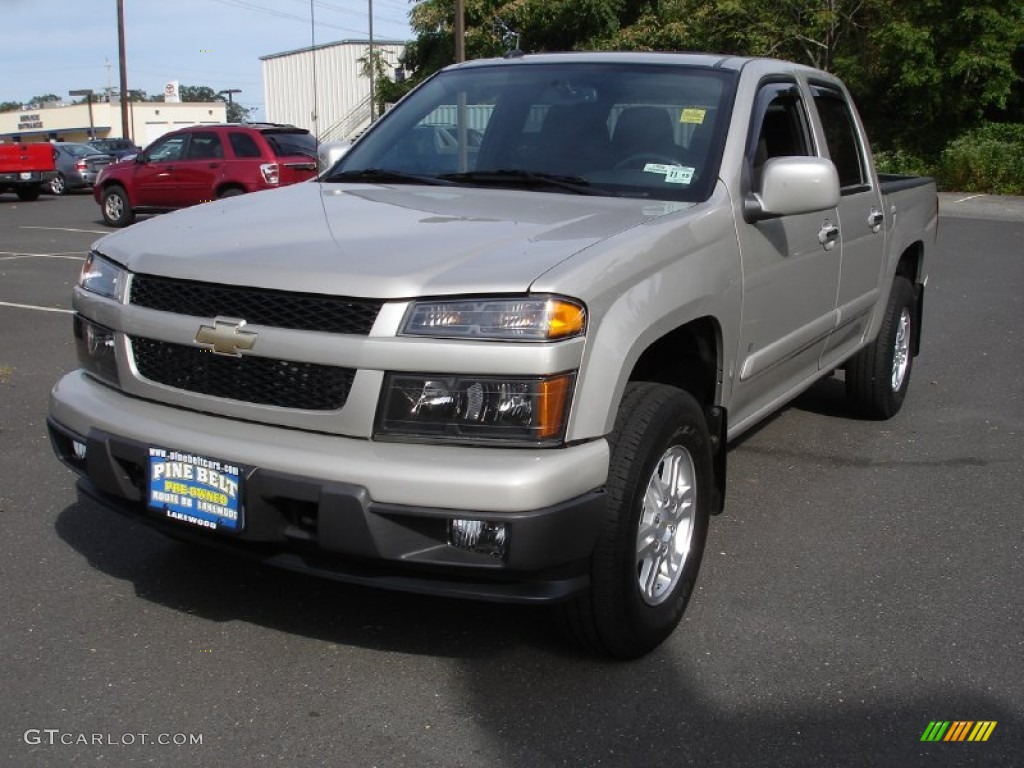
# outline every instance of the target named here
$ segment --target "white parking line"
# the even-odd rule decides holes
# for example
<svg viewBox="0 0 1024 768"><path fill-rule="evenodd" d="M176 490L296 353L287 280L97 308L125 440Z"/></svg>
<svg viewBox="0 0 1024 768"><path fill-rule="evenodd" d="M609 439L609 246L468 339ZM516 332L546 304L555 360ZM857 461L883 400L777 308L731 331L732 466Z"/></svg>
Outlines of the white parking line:
<svg viewBox="0 0 1024 768"><path fill-rule="evenodd" d="M35 226L27 225L19 227L21 229L26 229L47 230L73 232L97 234L110 234L110 230L94 230L57 227Z"/></svg>
<svg viewBox="0 0 1024 768"><path fill-rule="evenodd" d="M986 196L983 194L977 194L969 196L953 201L956 203L959 203L978 198Z"/></svg>
<svg viewBox="0 0 1024 768"><path fill-rule="evenodd" d="M74 260L84 260L85 252L68 252L46 253L32 253L10 252L0 251L0 261L27 258L44 258Z"/></svg>
<svg viewBox="0 0 1024 768"><path fill-rule="evenodd" d="M73 314L73 310L58 308L29 305L0 301L0 306L5 306L15 308L50 312Z"/></svg>

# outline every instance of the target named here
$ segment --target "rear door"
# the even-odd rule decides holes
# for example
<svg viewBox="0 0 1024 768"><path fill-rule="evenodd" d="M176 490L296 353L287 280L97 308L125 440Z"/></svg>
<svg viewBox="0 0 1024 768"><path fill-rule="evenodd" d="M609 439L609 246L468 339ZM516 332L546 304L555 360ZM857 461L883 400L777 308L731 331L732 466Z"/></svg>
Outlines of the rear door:
<svg viewBox="0 0 1024 768"><path fill-rule="evenodd" d="M739 236L742 258L744 296L740 335L738 380L731 406L730 422L738 423L763 411L816 374L826 339L834 327L840 267L837 212L835 208L811 213L778 217L749 223L739 219ZM759 192L762 168L768 159L789 156L812 156L817 154L806 95L794 80L763 82L755 101L746 150L746 183L752 192Z"/></svg>
<svg viewBox="0 0 1024 768"><path fill-rule="evenodd" d="M835 86L812 84L812 93L826 149L839 174L841 190L838 218L841 236L841 269L837 304L839 325L828 341L823 365L830 365L832 360L841 360L860 343L870 322L870 314L879 296L885 250L884 241L885 216L880 191L868 165L865 141L854 113L844 93Z"/></svg>

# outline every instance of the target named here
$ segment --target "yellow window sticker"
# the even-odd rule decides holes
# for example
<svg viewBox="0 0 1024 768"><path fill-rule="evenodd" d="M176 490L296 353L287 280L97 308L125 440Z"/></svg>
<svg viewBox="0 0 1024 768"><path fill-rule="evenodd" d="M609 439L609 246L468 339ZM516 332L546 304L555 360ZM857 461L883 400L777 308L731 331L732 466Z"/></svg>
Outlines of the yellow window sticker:
<svg viewBox="0 0 1024 768"><path fill-rule="evenodd" d="M686 108L681 111L680 122L686 124L691 124L700 125L704 123L706 114L706 110L702 108Z"/></svg>

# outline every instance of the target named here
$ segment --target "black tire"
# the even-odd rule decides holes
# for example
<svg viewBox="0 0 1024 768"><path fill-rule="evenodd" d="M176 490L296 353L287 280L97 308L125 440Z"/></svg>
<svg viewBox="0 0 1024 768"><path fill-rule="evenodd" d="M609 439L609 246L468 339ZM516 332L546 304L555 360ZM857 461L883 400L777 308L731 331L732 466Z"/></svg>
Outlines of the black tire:
<svg viewBox="0 0 1024 768"><path fill-rule="evenodd" d="M103 191L101 199L101 209L104 220L110 227L124 227L130 225L135 219L135 214L123 186L110 186Z"/></svg>
<svg viewBox="0 0 1024 768"><path fill-rule="evenodd" d="M623 659L637 658L653 650L673 632L683 615L694 588L706 540L714 487L711 443L703 411L693 396L676 388L644 381L628 384L610 440L611 453L605 525L591 559L591 586L568 602L556 606L556 622L570 638L599 653ZM642 520L648 533L658 531L643 548L648 551L676 528L658 528L661 511L652 520L653 506L645 503L650 483L677 460L682 472L692 474L685 497L692 502L688 519L680 520L688 531L678 545L690 544L673 576L666 574L659 593L656 587L640 585L645 573L663 573L662 568L653 569L641 555L639 532Z"/></svg>
<svg viewBox="0 0 1024 768"><path fill-rule="evenodd" d="M35 201L40 197L41 191L41 185L27 187L19 186L15 191L19 200L26 202Z"/></svg>
<svg viewBox="0 0 1024 768"><path fill-rule="evenodd" d="M898 276L894 281L884 317L877 338L847 362L845 372L847 398L853 410L862 417L879 420L889 419L899 411L904 401L909 384L912 368L916 294L909 280Z"/></svg>
<svg viewBox="0 0 1024 768"><path fill-rule="evenodd" d="M245 190L241 188L237 187L228 187L219 193L218 199L223 199L241 195L245 194Z"/></svg>
<svg viewBox="0 0 1024 768"><path fill-rule="evenodd" d="M66 194L68 192L66 179L62 174L58 173L55 177L50 180L49 187L51 193L58 196Z"/></svg>

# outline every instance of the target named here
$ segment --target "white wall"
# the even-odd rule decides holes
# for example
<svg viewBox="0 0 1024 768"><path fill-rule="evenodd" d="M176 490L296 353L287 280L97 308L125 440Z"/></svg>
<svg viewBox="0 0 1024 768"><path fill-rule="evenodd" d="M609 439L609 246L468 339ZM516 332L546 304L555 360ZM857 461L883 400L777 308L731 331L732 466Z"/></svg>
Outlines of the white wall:
<svg viewBox="0 0 1024 768"><path fill-rule="evenodd" d="M271 122L288 123L308 129L322 139L337 139L360 128L369 118L369 79L362 74L363 65L358 60L368 56L369 46L367 41L344 41L261 58L267 120ZM375 42L374 49L382 54L384 60L392 69L397 66L405 44L391 41ZM316 80L316 120L314 114L313 81L314 57Z"/></svg>

